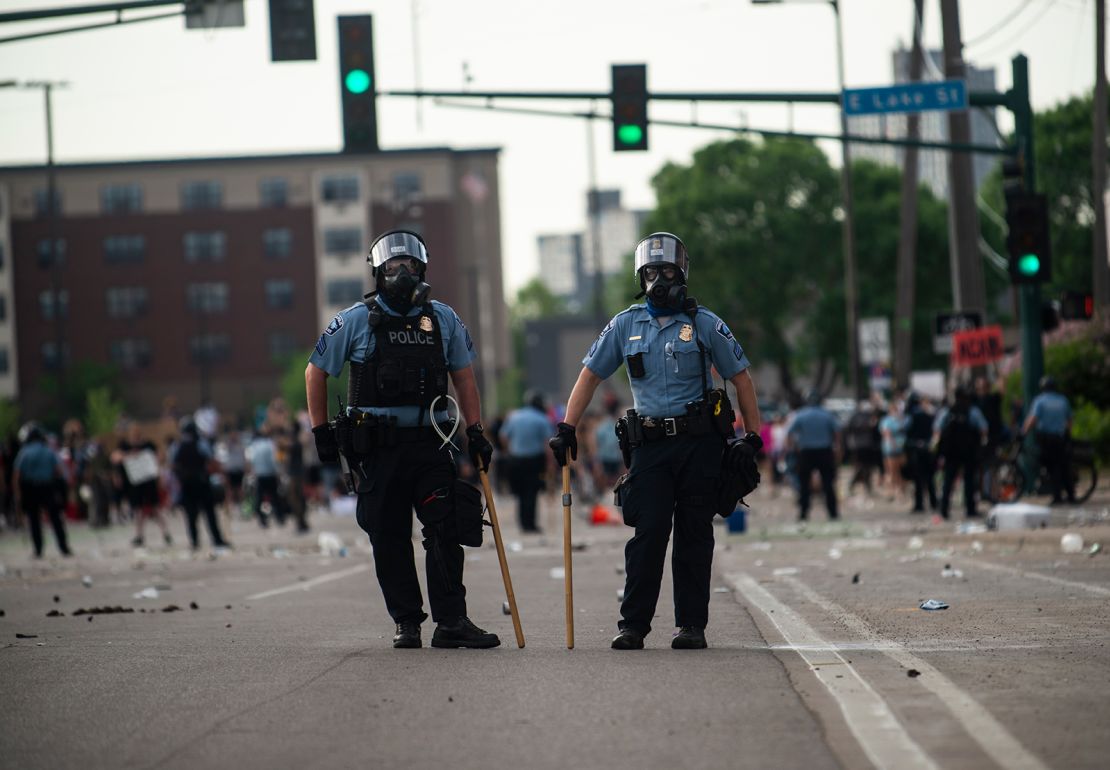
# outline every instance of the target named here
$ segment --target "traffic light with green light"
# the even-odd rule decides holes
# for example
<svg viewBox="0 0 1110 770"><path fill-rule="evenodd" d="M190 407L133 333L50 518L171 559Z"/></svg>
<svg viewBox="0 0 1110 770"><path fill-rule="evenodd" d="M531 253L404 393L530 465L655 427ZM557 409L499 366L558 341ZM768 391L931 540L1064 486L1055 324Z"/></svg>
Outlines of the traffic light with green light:
<svg viewBox="0 0 1110 770"><path fill-rule="evenodd" d="M1046 199L1044 195L1025 192L1014 192L1006 197L1006 219L1009 230L1007 245L1009 256L1009 272L1014 283L1045 283L1051 280L1051 252Z"/></svg>
<svg viewBox="0 0 1110 770"><path fill-rule="evenodd" d="M646 64L634 64L632 65L612 65L612 80L611 91L614 151L648 150L648 123L647 108L648 98L646 84Z"/></svg>
<svg viewBox="0 0 1110 770"><path fill-rule="evenodd" d="M375 152L379 150L378 144L376 114L376 86L374 78L372 19L370 15L338 16L340 78L344 152Z"/></svg>

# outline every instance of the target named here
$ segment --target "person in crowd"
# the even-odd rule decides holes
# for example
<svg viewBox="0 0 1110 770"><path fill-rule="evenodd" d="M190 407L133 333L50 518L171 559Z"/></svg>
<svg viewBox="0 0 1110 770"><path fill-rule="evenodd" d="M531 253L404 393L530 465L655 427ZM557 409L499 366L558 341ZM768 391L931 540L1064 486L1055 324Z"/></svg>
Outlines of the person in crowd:
<svg viewBox="0 0 1110 770"><path fill-rule="evenodd" d="M144 545L144 535L145 521L153 519L161 531L165 545L172 545L172 537L161 509L159 482L160 470L156 445L150 440L143 437L140 425L135 421L128 426L127 438L119 444L121 477L118 481L125 491L135 524L135 535L132 541L133 546L140 547Z"/></svg>
<svg viewBox="0 0 1110 770"><path fill-rule="evenodd" d="M555 436L548 442L560 467L578 456L577 429L598 386L625 363L636 406L621 419L632 466L621 488L622 518L635 531L625 548L625 586L617 635L610 644L614 650L641 650L653 624L672 530L674 535L671 563L674 585L674 620L678 630L671 639L672 649L705 649L714 543L713 519L718 507L718 483L739 481L747 494L758 485L757 455L761 448L759 410L748 357L723 320L687 296L690 259L684 243L672 233L657 232L646 237L634 249L634 271L646 303L636 304L616 315L604 328L587 353ZM733 412L723 389L710 388L712 367L736 388L746 434L738 440L733 433Z"/></svg>
<svg viewBox="0 0 1110 770"><path fill-rule="evenodd" d="M473 487L461 486L452 444L444 439L455 427L448 414L448 384L452 384L457 401L456 420L462 416L470 461L476 470L488 471L494 452L481 421L481 402L472 363L477 356L470 334L452 307L431 299L426 276L430 257L423 236L407 230L389 230L373 241L367 258L377 291L337 314L320 335L305 371L307 404L321 462L338 463L342 451L357 485L357 523L368 535L386 608L396 625L394 648L421 648L421 624L427 619L412 546L413 512L421 523L426 553L426 582L432 618L437 623L430 645L440 648L492 648L501 645L498 636L475 625L467 614L463 543L474 541L460 525L482 515ZM328 422L327 378L338 377L349 362L348 412L334 425Z"/></svg>
<svg viewBox="0 0 1110 770"><path fill-rule="evenodd" d="M935 416L928 404L915 392L910 392L906 400L907 417L906 430L906 459L914 485L914 501L911 513L920 513L925 511L924 505L926 492L931 511L937 510L937 499L934 476L935 472L935 463L931 448L934 420Z"/></svg>
<svg viewBox="0 0 1110 770"><path fill-rule="evenodd" d="M216 460L224 475L225 500L229 519L232 512L238 511L242 505L243 499L243 484L246 467L246 457L241 425L237 423L227 431L217 445L216 450Z"/></svg>
<svg viewBox="0 0 1110 770"><path fill-rule="evenodd" d="M905 497L905 480L903 476L903 466L905 461L906 419L902 413L902 405L897 398L892 398L879 425L882 439L881 445L884 467L884 485L892 498L900 500Z"/></svg>
<svg viewBox="0 0 1110 770"><path fill-rule="evenodd" d="M61 500L57 493L57 483L66 477L60 456L47 445L45 434L37 423L24 424L20 431L22 446L14 459L13 470L13 483L16 505L24 514L30 526L35 559L40 559L43 554L43 540L41 514L45 510L52 526L57 546L62 555L67 557L72 555L68 545L66 528L62 511Z"/></svg>
<svg viewBox="0 0 1110 770"><path fill-rule="evenodd" d="M279 470L276 446L270 434L270 428L265 424L257 430L245 451L248 469L255 479L254 513L261 528L268 528L270 524L270 514L275 515L279 524L284 525L284 508L279 497Z"/></svg>
<svg viewBox="0 0 1110 770"><path fill-rule="evenodd" d="M849 494L856 484L862 484L868 497L872 494L872 477L875 472L882 474L881 434L879 428L880 416L877 410L870 401L860 403L858 410L850 417L845 433L845 443L853 465L853 474L848 484Z"/></svg>
<svg viewBox="0 0 1110 770"><path fill-rule="evenodd" d="M546 415L546 402L540 391L531 391L525 394L525 405L509 414L499 434L508 449L510 488L518 500L518 515L521 531L525 533L541 533L537 522L537 495L544 487L547 459L547 443L552 427Z"/></svg>
<svg viewBox="0 0 1110 770"><path fill-rule="evenodd" d="M209 441L200 436L197 426L192 420L185 420L181 428L181 437L171 456L171 466L180 486L180 503L184 509L191 548L195 551L199 549L198 516L203 510L212 547L225 548L231 547L222 535L216 515L210 474L217 469Z"/></svg>
<svg viewBox="0 0 1110 770"><path fill-rule="evenodd" d="M937 453L943 464L943 476L940 511L941 517L948 520L952 490L957 474L962 474L966 517L970 519L978 515L976 505L979 457L982 445L986 443L989 432L989 424L979 408L973 404L972 392L962 386L956 389L953 404L938 411L934 425L934 443L937 448Z"/></svg>
<svg viewBox="0 0 1110 770"><path fill-rule="evenodd" d="M598 420L593 432L596 451L596 473L597 487L603 493L611 489L625 468L618 438L615 429L615 423L620 413L620 400L606 398L603 402L606 417Z"/></svg>
<svg viewBox="0 0 1110 770"><path fill-rule="evenodd" d="M839 464L838 454L841 436L841 427L835 415L821 405L822 400L819 392L813 389L807 396L806 405L795 413L787 430L788 441L798 454L799 521L807 520L810 508L812 489L812 475L815 470L819 474L829 520L839 519L836 485L836 471Z"/></svg>
<svg viewBox="0 0 1110 770"><path fill-rule="evenodd" d="M1070 467L1070 452L1069 441L1072 418L1072 410L1069 400L1058 390L1055 378L1045 375L1040 382L1040 392L1031 405L1029 414L1023 425L1023 434L1033 431L1038 445L1040 461L1048 470L1051 486L1053 505L1062 502L1066 493L1067 502L1076 503L1074 479Z"/></svg>

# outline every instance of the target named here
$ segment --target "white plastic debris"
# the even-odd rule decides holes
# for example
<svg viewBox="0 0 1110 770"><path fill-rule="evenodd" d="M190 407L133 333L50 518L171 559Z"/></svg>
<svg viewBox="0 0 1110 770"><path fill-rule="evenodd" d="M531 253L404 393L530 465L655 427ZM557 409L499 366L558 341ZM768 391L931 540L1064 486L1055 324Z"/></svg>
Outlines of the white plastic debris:
<svg viewBox="0 0 1110 770"><path fill-rule="evenodd" d="M918 536L912 536L907 545L908 548L912 550L918 550L924 547L924 542L922 538Z"/></svg>
<svg viewBox="0 0 1110 770"><path fill-rule="evenodd" d="M93 578L89 575L84 575L82 578L82 583L87 589L93 585Z"/></svg>
<svg viewBox="0 0 1110 770"><path fill-rule="evenodd" d="M983 552L983 545L981 541L976 540L972 542L971 547L972 553L977 554Z"/></svg>
<svg viewBox="0 0 1110 770"><path fill-rule="evenodd" d="M1018 502L1020 503L998 504L992 506L987 515L987 525L989 529L1002 531L1035 528L1039 528L1047 526L1051 511L1047 506Z"/></svg>
<svg viewBox="0 0 1110 770"><path fill-rule="evenodd" d="M959 569L953 568L949 565L945 565L944 569L942 570L941 575L944 578L952 578L963 579L963 572Z"/></svg>
<svg viewBox="0 0 1110 770"><path fill-rule="evenodd" d="M782 567L773 569L773 575L778 576L787 576L794 575L798 574L798 569L795 567Z"/></svg>
<svg viewBox="0 0 1110 770"><path fill-rule="evenodd" d="M565 569L562 567L554 567L549 570L549 578L554 579L561 580L565 578Z"/></svg>
<svg viewBox="0 0 1110 770"><path fill-rule="evenodd" d="M828 555L829 558L835 560L842 558L842 551L838 548L829 548Z"/></svg>
<svg viewBox="0 0 1110 770"><path fill-rule="evenodd" d="M1068 532L1061 537L1060 546L1063 553L1070 554L1076 554L1082 552L1084 546L1084 542L1082 536L1076 533Z"/></svg>
<svg viewBox="0 0 1110 770"><path fill-rule="evenodd" d="M342 540L336 533L328 531L323 531L319 533L317 540L318 547L323 554L330 556L346 556L346 549Z"/></svg>
<svg viewBox="0 0 1110 770"><path fill-rule="evenodd" d="M523 546L522 542L518 541L511 541L508 545L508 550L512 552L519 552L523 551Z"/></svg>
<svg viewBox="0 0 1110 770"><path fill-rule="evenodd" d="M159 597L159 592L155 587L151 586L143 589L143 590L132 595L134 599L155 599Z"/></svg>

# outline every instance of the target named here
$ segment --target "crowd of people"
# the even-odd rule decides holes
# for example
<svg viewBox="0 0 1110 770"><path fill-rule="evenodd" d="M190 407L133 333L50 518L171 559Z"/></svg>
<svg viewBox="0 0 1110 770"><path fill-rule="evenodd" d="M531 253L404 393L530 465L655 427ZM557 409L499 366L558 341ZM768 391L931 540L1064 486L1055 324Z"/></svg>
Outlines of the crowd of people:
<svg viewBox="0 0 1110 770"><path fill-rule="evenodd" d="M26 423L0 447L0 532L29 528L36 559L44 555L43 519L50 522L60 554L71 556L65 521L84 521L92 528L133 527L132 546L147 547L149 524L153 523L164 547L174 545L174 520L182 520L190 548L200 550L202 540L198 524L203 517L209 545L216 550L232 547L225 533L232 521L253 518L261 529L291 521L297 533L308 533L308 512L314 506L325 505L339 483L338 469L321 464L315 451L307 413L292 414L278 397L247 420L221 417L213 407L205 405L189 415L177 416L171 406L160 419L149 421L123 419L109 435L87 436L80 420L67 420L58 434L33 421Z"/></svg>

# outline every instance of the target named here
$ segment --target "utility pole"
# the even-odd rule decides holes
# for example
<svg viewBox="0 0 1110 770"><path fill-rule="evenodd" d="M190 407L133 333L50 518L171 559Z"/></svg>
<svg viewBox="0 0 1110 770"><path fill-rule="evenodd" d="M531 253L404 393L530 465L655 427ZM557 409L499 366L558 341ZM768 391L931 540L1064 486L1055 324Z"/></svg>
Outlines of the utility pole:
<svg viewBox="0 0 1110 770"><path fill-rule="evenodd" d="M900 231L896 285L895 326L893 379L897 387L908 389L912 365L913 327L915 308L916 251L918 222L918 154L916 146L908 146L903 149ZM921 20L923 15L924 0L914 0L913 40L909 65L909 81L914 84L920 80L922 72ZM906 138L912 141L919 139L920 127L919 113L907 114Z"/></svg>
<svg viewBox="0 0 1110 770"><path fill-rule="evenodd" d="M1106 198L1107 176L1107 112L1106 43L1106 15L1105 0L1095 0L1096 30L1096 66L1094 95L1092 149L1092 204L1095 214L1093 246L1093 282L1095 311L1100 315L1110 312L1110 263L1108 255Z"/></svg>
<svg viewBox="0 0 1110 770"><path fill-rule="evenodd" d="M1037 283L1023 283L1019 288L1019 302L1021 321L1022 374L1023 409L1027 411L1037 394L1039 381L1043 373L1043 357L1041 307L1041 285ZM1036 188L1033 116L1029 93L1028 59L1020 54L1012 60L1012 88L1010 94L1010 108L1014 115L1015 135L1018 145L1018 157L1022 164L1025 192L1035 192Z"/></svg>
<svg viewBox="0 0 1110 770"><path fill-rule="evenodd" d="M593 119L589 117L586 121L587 135L587 154L589 185L589 190L587 195L588 223L593 272L593 307L594 319L599 327L605 322L603 291L603 275L600 232L600 196L597 186L596 160L594 126Z"/></svg>
<svg viewBox="0 0 1110 770"><path fill-rule="evenodd" d="M854 227L854 198L851 174L851 162L850 145L848 141L841 141L841 187L844 218L842 225L842 240L844 256L844 271L847 338L849 358L849 380L854 400L862 400L866 395L861 388L858 331L859 304L858 299L858 284L856 272L856 251ZM848 136L848 122L843 100L845 76L842 25L838 0L830 0L836 23L838 83L841 95L840 118L842 136Z"/></svg>
<svg viewBox="0 0 1110 770"><path fill-rule="evenodd" d="M965 153L949 152L948 159L949 208L948 213L951 280L955 310L984 312L986 303L982 263L979 248L979 224L971 157ZM945 76L950 79L966 79L966 66L963 58L958 6L958 0L941 0ZM970 118L966 109L948 113L949 141L958 144L970 143Z"/></svg>

